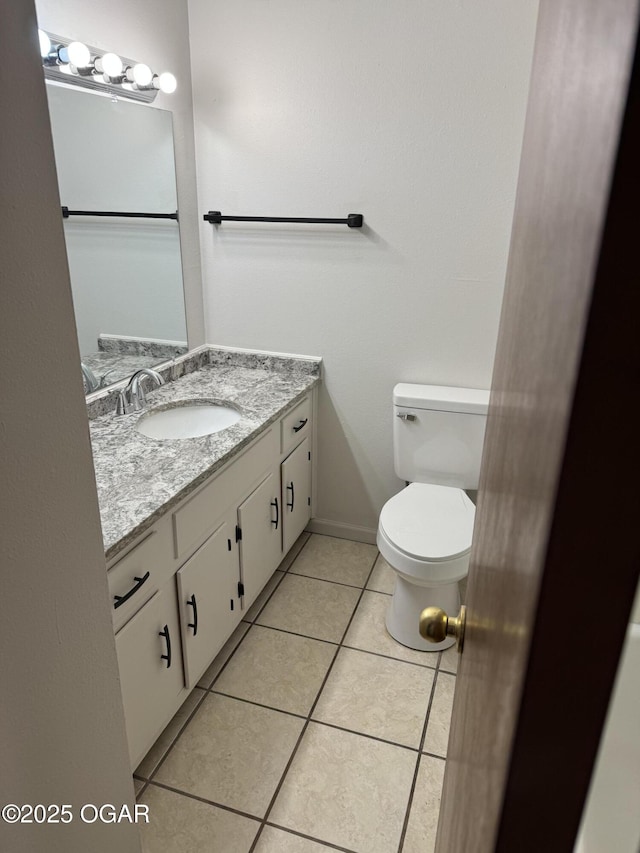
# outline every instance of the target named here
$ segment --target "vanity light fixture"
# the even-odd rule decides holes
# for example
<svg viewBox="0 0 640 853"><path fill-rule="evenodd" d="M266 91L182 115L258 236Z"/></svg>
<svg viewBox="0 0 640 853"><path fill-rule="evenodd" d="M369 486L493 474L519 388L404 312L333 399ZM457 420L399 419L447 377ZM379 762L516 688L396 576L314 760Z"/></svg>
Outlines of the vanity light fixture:
<svg viewBox="0 0 640 853"><path fill-rule="evenodd" d="M130 99L149 103L153 101L159 91L170 95L177 89L176 77L168 71L156 75L148 65L131 60L111 52L105 52L76 41L38 30L40 49L45 77L58 82L79 86Z"/></svg>

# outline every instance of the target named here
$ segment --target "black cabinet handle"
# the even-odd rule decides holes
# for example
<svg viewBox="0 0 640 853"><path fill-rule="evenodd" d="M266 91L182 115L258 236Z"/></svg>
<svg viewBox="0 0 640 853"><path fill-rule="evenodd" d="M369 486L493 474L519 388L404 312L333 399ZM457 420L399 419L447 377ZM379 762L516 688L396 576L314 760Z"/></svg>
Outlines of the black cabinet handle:
<svg viewBox="0 0 640 853"><path fill-rule="evenodd" d="M198 624L198 617L197 604L195 594L192 594L191 598L186 601L187 605L191 605L193 608L193 623L188 623L188 627L192 628L194 638L197 634Z"/></svg>
<svg viewBox="0 0 640 853"><path fill-rule="evenodd" d="M301 419L299 424L297 427L293 427L293 432L298 432L307 424L308 420L306 417L305 419Z"/></svg>
<svg viewBox="0 0 640 853"><path fill-rule="evenodd" d="M270 506L275 506L276 513L276 517L274 521L272 518L271 523L275 525L275 529L277 530L278 529L279 519L279 510L278 501L277 497L271 502Z"/></svg>
<svg viewBox="0 0 640 853"><path fill-rule="evenodd" d="M171 663L172 657L170 635L168 625L165 625L163 630L159 634L160 637L164 637L166 640L166 645L167 655L162 654L160 658L167 661L166 669L171 668Z"/></svg>
<svg viewBox="0 0 640 853"><path fill-rule="evenodd" d="M116 609L122 605L134 595L150 577L150 572L148 571L141 577L134 576L135 585L123 596L114 595L114 609Z"/></svg>
<svg viewBox="0 0 640 853"><path fill-rule="evenodd" d="M287 485L286 489L291 491L291 503L287 503L287 508L288 506L293 513L294 505L294 487L293 480L290 485Z"/></svg>

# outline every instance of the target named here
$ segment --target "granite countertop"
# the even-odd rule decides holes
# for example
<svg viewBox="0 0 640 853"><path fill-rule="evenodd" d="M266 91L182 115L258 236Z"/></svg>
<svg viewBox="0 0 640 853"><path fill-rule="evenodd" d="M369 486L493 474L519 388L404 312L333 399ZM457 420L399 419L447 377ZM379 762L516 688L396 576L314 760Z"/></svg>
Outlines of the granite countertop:
<svg viewBox="0 0 640 853"><path fill-rule="evenodd" d="M109 413L89 421L106 559L110 560L159 518L183 499L257 436L263 429L296 405L319 381L321 359L315 360L315 370L309 368L310 361L298 368L293 359L284 371L262 366L236 364L225 354L225 361L218 364L204 364L195 371L148 393L145 412L172 403L197 399L215 402L230 402L243 413L237 424L211 435L189 439L157 440L142 435L134 429L141 412L119 416Z"/></svg>

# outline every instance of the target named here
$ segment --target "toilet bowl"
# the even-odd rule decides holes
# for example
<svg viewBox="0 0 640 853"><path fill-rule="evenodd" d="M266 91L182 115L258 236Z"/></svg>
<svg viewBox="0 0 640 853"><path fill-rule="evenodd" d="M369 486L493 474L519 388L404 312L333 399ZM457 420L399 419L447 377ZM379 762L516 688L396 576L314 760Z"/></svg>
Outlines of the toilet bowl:
<svg viewBox="0 0 640 853"><path fill-rule="evenodd" d="M489 398L488 390L399 383L393 390L393 444L395 473L408 485L385 503L380 514L377 537L379 551L397 575L386 618L387 629L393 638L407 647L425 651L438 651L452 646L455 641L450 637L437 644L430 643L419 636L419 615L426 606L438 606L451 616L457 615L460 605L459 582L467 575L476 507L463 490L477 489Z"/></svg>
<svg viewBox="0 0 640 853"><path fill-rule="evenodd" d="M459 582L467 575L475 512L475 506L462 489L423 483L412 483L388 501L381 511L377 535L378 550L396 574L393 596L386 617L387 631L400 643L416 650L437 651L450 647L455 643L454 638L448 638L440 643L430 643L420 637L416 629L421 611L428 606L437 606L451 614L457 614L460 605Z"/></svg>

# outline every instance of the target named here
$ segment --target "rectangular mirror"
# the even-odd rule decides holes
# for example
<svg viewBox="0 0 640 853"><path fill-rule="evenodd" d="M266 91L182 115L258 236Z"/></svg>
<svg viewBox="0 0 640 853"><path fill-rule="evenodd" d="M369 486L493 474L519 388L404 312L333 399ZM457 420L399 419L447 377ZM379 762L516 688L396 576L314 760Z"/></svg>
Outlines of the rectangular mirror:
<svg viewBox="0 0 640 853"><path fill-rule="evenodd" d="M53 83L46 82L61 202L65 214L64 228L84 381L87 393L122 380L141 367L151 367L187 350L173 143L171 112ZM156 214L152 216L112 216L104 213Z"/></svg>

